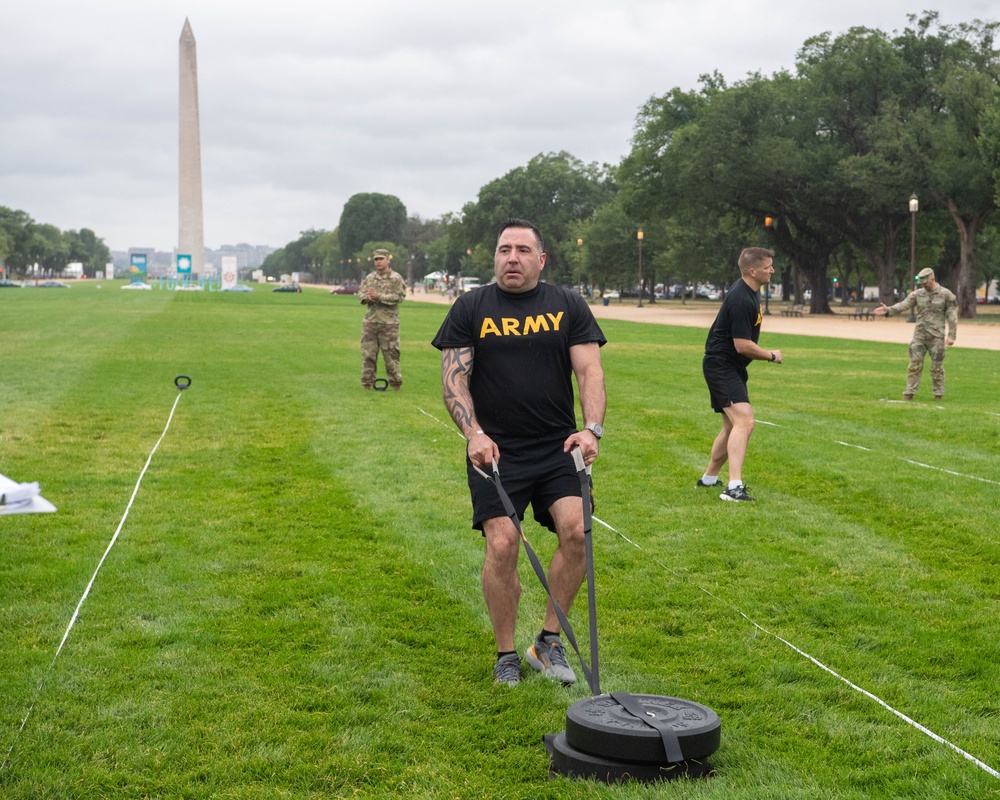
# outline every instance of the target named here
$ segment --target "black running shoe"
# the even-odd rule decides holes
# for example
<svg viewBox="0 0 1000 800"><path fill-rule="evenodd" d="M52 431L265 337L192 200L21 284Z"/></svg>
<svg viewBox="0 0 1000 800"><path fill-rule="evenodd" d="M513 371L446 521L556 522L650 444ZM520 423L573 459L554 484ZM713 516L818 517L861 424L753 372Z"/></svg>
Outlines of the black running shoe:
<svg viewBox="0 0 1000 800"><path fill-rule="evenodd" d="M702 478L699 478L695 485L697 489L698 487L706 487L710 488L718 486L718 482L712 483L708 483L704 482Z"/></svg>
<svg viewBox="0 0 1000 800"><path fill-rule="evenodd" d="M720 499L727 501L753 501L754 499L748 494L746 485L739 485L731 489L727 489L720 495Z"/></svg>

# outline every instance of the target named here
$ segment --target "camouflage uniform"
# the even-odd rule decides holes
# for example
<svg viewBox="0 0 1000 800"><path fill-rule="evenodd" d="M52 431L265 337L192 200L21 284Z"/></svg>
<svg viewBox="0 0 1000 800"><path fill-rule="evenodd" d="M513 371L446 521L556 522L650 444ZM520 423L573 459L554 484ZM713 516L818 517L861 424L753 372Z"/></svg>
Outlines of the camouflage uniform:
<svg viewBox="0 0 1000 800"><path fill-rule="evenodd" d="M396 389L401 386L399 324L398 305L405 297L406 291L405 282L400 274L390 269L384 277L373 271L362 280L358 293L360 302L368 306L364 317L361 343L362 361L361 383L366 388L371 388L376 378L378 353L381 349L389 385ZM367 295L369 288L377 291L377 300L369 301Z"/></svg>
<svg viewBox="0 0 1000 800"><path fill-rule="evenodd" d="M921 379L925 357L929 353L931 357L931 373L934 398L943 397L945 385L945 374L943 366L946 351L945 336L946 322L950 334L948 338L954 342L957 332L957 301L955 295L948 289L938 285L933 291L922 287L913 291L902 301L887 308L886 315L906 312L915 307L916 326L909 347L910 364L907 371L907 384L904 395L907 399L916 393Z"/></svg>

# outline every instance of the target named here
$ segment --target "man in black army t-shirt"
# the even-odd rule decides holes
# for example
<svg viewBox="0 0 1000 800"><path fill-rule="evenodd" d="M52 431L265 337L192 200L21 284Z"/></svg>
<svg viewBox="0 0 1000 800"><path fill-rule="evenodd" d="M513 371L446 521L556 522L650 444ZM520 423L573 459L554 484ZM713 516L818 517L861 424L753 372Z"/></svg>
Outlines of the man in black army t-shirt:
<svg viewBox="0 0 1000 800"><path fill-rule="evenodd" d="M520 590L517 566L520 542L516 527L506 513L495 489L475 471L474 466L489 472L495 459L506 489L521 519L530 501L537 521L556 533L559 542L547 573L551 592L567 614L585 577L582 494L570 450L578 446L587 465L597 459L607 401L599 348L607 342L585 301L577 294L539 281L546 258L542 237L532 222L511 218L500 223L494 265L496 283L470 291L456 299L432 344L442 351L442 380L445 405L467 441L467 473L473 508L473 529L482 530L487 545L481 585L498 647L493 680L513 686L520 681L521 662L513 642ZM568 685L576 680L559 636L560 624L550 601L542 629L526 653L527 663L550 678ZM577 432L572 381L575 374L585 426Z"/></svg>
<svg viewBox="0 0 1000 800"><path fill-rule="evenodd" d="M713 444L709 463L704 476L696 482L699 487L717 486L719 470L729 461L729 485L719 498L731 501L753 501L742 481L742 468L750 436L754 427L754 418L747 391L747 365L754 359L782 363L781 350L765 350L757 345L762 319L760 308L759 289L770 281L773 274L773 251L758 247L743 249L738 260L741 277L730 289L708 334L703 362L703 372L709 389L712 408L722 415L722 429Z"/></svg>

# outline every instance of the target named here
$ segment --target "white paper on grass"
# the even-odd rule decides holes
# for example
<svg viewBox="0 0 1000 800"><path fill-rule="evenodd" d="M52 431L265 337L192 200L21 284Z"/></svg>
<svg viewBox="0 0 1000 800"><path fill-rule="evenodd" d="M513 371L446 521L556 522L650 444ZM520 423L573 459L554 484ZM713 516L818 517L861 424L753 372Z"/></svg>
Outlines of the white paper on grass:
<svg viewBox="0 0 1000 800"><path fill-rule="evenodd" d="M30 513L48 513L56 511L56 507L40 495L40 490L38 482L24 483L19 483L0 474L0 515Z"/></svg>

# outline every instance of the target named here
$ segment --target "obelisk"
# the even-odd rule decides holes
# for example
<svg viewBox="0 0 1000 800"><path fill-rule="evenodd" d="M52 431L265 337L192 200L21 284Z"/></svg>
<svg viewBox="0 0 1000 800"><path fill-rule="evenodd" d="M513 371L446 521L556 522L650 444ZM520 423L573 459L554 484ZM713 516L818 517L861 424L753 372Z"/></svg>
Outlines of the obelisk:
<svg viewBox="0 0 1000 800"><path fill-rule="evenodd" d="M179 226L178 253L190 255L192 275L203 275L204 257L204 234L201 169L196 44L190 24L186 17L179 42Z"/></svg>

